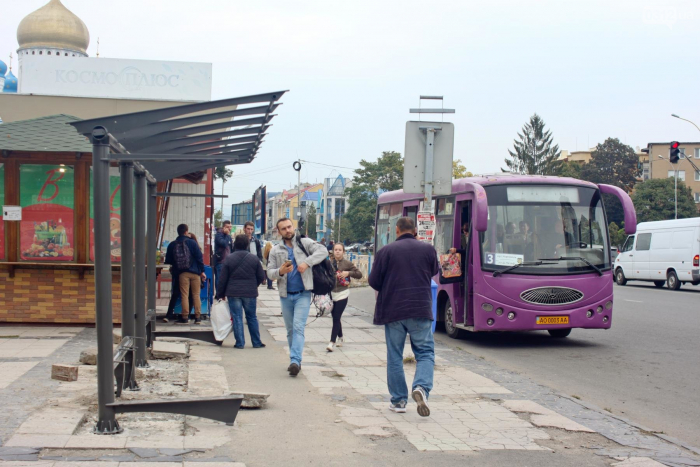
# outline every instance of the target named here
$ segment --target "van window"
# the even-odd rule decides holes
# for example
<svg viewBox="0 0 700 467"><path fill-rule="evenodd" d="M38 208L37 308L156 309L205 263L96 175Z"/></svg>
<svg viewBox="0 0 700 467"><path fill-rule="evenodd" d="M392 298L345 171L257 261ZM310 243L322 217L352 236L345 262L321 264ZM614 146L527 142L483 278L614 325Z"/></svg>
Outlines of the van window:
<svg viewBox="0 0 700 467"><path fill-rule="evenodd" d="M645 251L650 249L650 247L652 235L651 233L642 233L644 234L639 234L637 239L636 248L637 251Z"/></svg>
<svg viewBox="0 0 700 467"><path fill-rule="evenodd" d="M634 244L635 236L633 235L628 237L625 243L622 248L621 252L628 252L632 250Z"/></svg>

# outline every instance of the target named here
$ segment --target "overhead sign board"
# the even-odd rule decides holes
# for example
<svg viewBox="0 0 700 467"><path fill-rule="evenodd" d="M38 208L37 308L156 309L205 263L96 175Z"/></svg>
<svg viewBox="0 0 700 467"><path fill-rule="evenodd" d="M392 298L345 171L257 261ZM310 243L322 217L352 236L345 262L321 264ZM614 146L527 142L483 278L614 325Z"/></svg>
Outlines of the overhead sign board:
<svg viewBox="0 0 700 467"><path fill-rule="evenodd" d="M212 64L208 63L155 61L148 60L74 57L57 57L41 55L21 55L18 94L26 94L102 98L160 100L187 101L198 102L211 100L212 72Z"/></svg>
<svg viewBox="0 0 700 467"><path fill-rule="evenodd" d="M434 127L441 129L435 133L433 149L433 195L451 195L452 181L452 168L454 141L454 124L444 122L431 122L409 121L406 125L404 159L404 183L403 188L405 193L411 193L420 194L424 193L424 187L426 159L426 131L420 127Z"/></svg>

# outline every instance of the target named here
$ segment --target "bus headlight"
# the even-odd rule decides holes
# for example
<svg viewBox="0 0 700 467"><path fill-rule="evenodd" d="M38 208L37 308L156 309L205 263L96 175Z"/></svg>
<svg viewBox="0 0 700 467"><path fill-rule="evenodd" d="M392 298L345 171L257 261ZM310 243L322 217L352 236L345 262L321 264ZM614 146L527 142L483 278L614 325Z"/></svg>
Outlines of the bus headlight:
<svg viewBox="0 0 700 467"><path fill-rule="evenodd" d="M487 321L487 323L490 327L491 326L494 324L494 320L493 318L489 318Z"/></svg>
<svg viewBox="0 0 700 467"><path fill-rule="evenodd" d="M610 310L612 307L612 303L613 305L612 301L607 301L605 304L605 309Z"/></svg>
<svg viewBox="0 0 700 467"><path fill-rule="evenodd" d="M586 314L587 317L590 318L594 315L594 314L593 310L588 310Z"/></svg>
<svg viewBox="0 0 700 467"><path fill-rule="evenodd" d="M493 305L492 305L488 303L483 303L481 306L484 311L489 312L493 310Z"/></svg>
<svg viewBox="0 0 700 467"><path fill-rule="evenodd" d="M495 315L501 316L503 313L503 309L499 307L500 308L497 308L495 312L497 314Z"/></svg>
<svg viewBox="0 0 700 467"><path fill-rule="evenodd" d="M604 312L603 311L603 307L604 306L600 305L597 308L597 312L600 313Z"/></svg>
<svg viewBox="0 0 700 467"><path fill-rule="evenodd" d="M516 316L514 312L510 311L512 312L509 312L507 316L509 320L513 320L515 317Z"/></svg>

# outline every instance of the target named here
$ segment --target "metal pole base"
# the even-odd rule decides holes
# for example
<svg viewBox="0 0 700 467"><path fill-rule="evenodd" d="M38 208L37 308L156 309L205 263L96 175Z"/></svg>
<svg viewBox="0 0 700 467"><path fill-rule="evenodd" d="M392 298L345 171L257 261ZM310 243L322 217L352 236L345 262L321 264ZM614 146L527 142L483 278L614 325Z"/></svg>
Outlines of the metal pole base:
<svg viewBox="0 0 700 467"><path fill-rule="evenodd" d="M150 368L150 366L147 360L143 360L141 361L137 361L136 363L136 367L139 368Z"/></svg>
<svg viewBox="0 0 700 467"><path fill-rule="evenodd" d="M135 380L133 380L126 384L124 389L130 391L134 392L136 391L140 391L141 389Z"/></svg>
<svg viewBox="0 0 700 467"><path fill-rule="evenodd" d="M116 420L112 421L98 421L93 430L94 434L101 434L105 435L118 434L123 432L123 428L121 428Z"/></svg>
<svg viewBox="0 0 700 467"><path fill-rule="evenodd" d="M117 413L151 412L177 414L181 414L200 417L223 422L230 426L233 425L243 400L243 395L230 395L224 396L181 400L183 399L169 400L135 401L129 401L117 402L107 405Z"/></svg>

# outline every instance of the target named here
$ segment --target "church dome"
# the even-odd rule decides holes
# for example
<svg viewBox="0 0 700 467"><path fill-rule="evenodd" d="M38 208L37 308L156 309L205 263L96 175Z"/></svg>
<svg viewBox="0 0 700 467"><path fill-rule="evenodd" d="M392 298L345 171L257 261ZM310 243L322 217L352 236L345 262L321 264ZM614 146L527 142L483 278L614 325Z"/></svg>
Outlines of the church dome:
<svg viewBox="0 0 700 467"><path fill-rule="evenodd" d="M19 50L34 48L49 48L76 52L82 55L87 55L87 48L89 44L89 32L83 21L65 7L60 0L50 0L48 4L28 15L21 22L17 30L17 38L19 45Z"/></svg>
<svg viewBox="0 0 700 467"><path fill-rule="evenodd" d="M1 59L0 62L0 77L4 77L7 72L8 67L7 66Z"/></svg>
<svg viewBox="0 0 700 467"><path fill-rule="evenodd" d="M4 85L2 92L7 93L17 93L18 84L18 80L13 74L11 69L8 74L5 76L5 80Z"/></svg>

